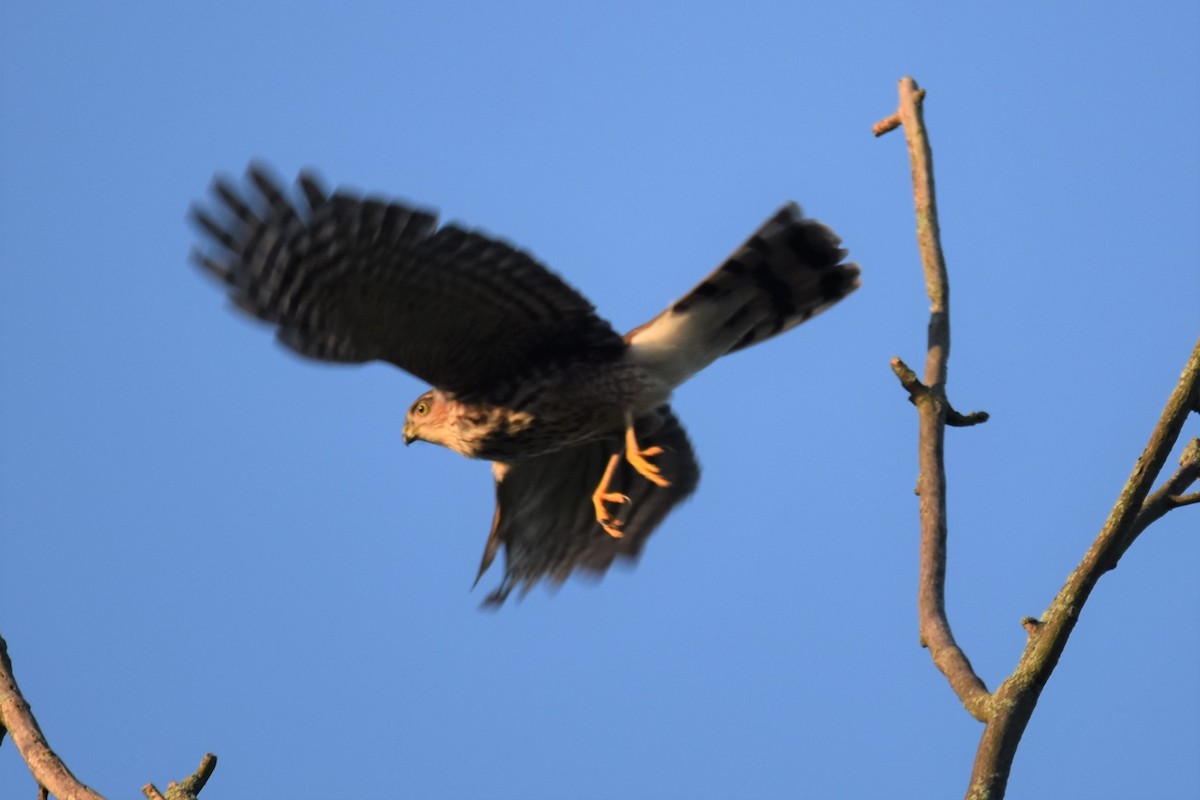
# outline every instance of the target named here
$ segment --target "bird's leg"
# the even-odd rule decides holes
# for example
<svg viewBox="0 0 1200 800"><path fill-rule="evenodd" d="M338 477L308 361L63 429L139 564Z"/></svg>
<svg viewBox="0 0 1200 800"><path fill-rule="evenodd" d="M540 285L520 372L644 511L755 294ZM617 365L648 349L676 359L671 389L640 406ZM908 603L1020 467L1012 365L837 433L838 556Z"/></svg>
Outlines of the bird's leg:
<svg viewBox="0 0 1200 800"><path fill-rule="evenodd" d="M604 473L592 496L596 519L603 529L613 538L621 538L623 534L620 530L624 520L618 519L611 515L604 504L608 502L623 504L631 502L625 494L608 491L621 457L621 453L614 453L610 458Z"/></svg>
<svg viewBox="0 0 1200 800"><path fill-rule="evenodd" d="M669 487L672 483L662 476L660 468L646 459L663 453L663 449L657 445L642 450L638 445L635 432L634 420L632 414L627 412L625 416L625 458L636 471L648 480L660 487Z"/></svg>

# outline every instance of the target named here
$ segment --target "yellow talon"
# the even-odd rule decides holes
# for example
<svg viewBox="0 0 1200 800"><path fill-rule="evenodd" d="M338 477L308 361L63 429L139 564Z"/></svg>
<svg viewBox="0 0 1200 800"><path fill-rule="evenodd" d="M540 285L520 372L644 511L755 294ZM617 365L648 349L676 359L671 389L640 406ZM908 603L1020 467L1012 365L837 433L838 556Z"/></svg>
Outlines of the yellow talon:
<svg viewBox="0 0 1200 800"><path fill-rule="evenodd" d="M633 419L631 414L626 414L625 458L630 464L640 474L648 480L660 487L669 487L672 482L662 477L660 468L646 459L659 455L663 452L663 447L655 446L644 449L639 448L636 438Z"/></svg>
<svg viewBox="0 0 1200 800"><path fill-rule="evenodd" d="M626 494L608 491L621 457L621 453L615 453L610 457L604 473L592 496L596 521L607 534L613 538L622 538L624 520L614 516L605 505L606 503L627 504L631 502ZM626 426L624 456L630 465L641 475L656 485L662 487L669 487L672 483L662 476L660 467L647 460L664 452L662 447L656 445L641 450L637 443L632 415L626 413Z"/></svg>
<svg viewBox="0 0 1200 800"><path fill-rule="evenodd" d="M620 529L623 524L623 520L613 517L604 506L604 502L612 502L624 504L629 502L629 498L625 495L618 493L603 493L593 497L598 524L613 538L623 538L623 533Z"/></svg>
<svg viewBox="0 0 1200 800"><path fill-rule="evenodd" d="M605 502L623 504L627 504L631 500L626 495L608 490L621 454L614 454L610 459L603 476L592 496L596 519L603 530L613 538L621 538L623 534L620 529L623 524L623 520L614 517L605 506Z"/></svg>

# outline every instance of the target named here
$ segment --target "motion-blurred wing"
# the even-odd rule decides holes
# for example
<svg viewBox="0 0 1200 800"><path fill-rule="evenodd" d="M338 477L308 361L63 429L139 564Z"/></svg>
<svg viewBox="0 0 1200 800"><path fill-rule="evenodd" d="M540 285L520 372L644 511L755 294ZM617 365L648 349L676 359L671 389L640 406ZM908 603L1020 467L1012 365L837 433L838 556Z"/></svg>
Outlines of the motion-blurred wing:
<svg viewBox="0 0 1200 800"><path fill-rule="evenodd" d="M653 459L672 484L662 489L640 476L623 457L610 489L627 495L631 503L615 508L624 520L623 538L613 538L597 524L591 498L611 455L619 450L620 440L600 440L507 465L493 463L497 497L496 511L478 576L488 569L501 545L505 546L505 576L500 586L485 599L485 605L501 605L515 586L523 584L522 594L544 576L560 584L577 568L597 574L605 572L617 557L635 560L647 540L673 507L693 492L699 480L699 467L686 434L668 406L661 406L657 412L637 421L639 443L644 447L662 446L664 452Z"/></svg>
<svg viewBox="0 0 1200 800"><path fill-rule="evenodd" d="M219 202L214 212L194 207L192 215L211 243L210 253L196 253L196 261L229 285L234 302L252 315L278 326L278 336L287 346L306 357L339 362L388 361L438 387L463 396L503 400L504 388L525 375L550 369L567 360L617 358L625 344L585 298L527 254L481 234L449 224L438 229L435 215L401 204L339 192L329 197L312 176L302 174L298 180L303 202L292 202L262 168L253 165L247 173L254 190L241 193L219 178L212 189Z"/></svg>

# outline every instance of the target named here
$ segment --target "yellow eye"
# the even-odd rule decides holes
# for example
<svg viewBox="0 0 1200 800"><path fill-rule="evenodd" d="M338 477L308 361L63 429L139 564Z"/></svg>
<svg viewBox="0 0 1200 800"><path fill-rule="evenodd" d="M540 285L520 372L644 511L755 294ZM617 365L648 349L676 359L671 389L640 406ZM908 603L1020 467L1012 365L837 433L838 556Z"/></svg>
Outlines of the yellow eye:
<svg viewBox="0 0 1200 800"><path fill-rule="evenodd" d="M420 401L414 407L414 413L419 416L424 416L429 412L430 408L428 403L424 401Z"/></svg>

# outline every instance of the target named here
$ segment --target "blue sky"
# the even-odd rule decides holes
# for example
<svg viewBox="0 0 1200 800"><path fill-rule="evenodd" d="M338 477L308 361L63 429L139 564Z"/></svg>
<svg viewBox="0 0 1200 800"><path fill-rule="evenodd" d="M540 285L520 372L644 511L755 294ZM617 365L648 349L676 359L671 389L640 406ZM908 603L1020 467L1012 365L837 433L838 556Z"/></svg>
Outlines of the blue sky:
<svg viewBox="0 0 1200 800"><path fill-rule="evenodd" d="M5 2L0 21L0 619L22 685L53 745L81 778L114 798L189 773L206 750L221 758L204 798L385 796L560 798L961 796L980 732L917 644L915 415L887 366L893 354L921 362L927 311L914 241L908 161L901 135L872 139L870 125L896 108L896 79L911 73L926 87L953 300L952 402L993 414L986 426L949 433L951 543L947 602L956 634L990 688L1008 674L1024 643L1019 618L1042 611L1092 540L1138 455L1200 330L1200 62L1196 3L1034 5L529 3L80 5ZM288 176L312 165L330 182L408 198L523 245L581 289L622 330L643 322L690 287L788 198L838 230L863 270L864 288L844 304L791 334L718 363L679 391L674 403L705 468L699 492L653 537L638 568L542 589L492 615L469 590L492 513L488 467L434 447L401 447L403 410L426 387L391 368L318 366L288 355L185 262L195 237L183 217L217 171L238 175L256 157ZM1200 511L1183 509L1152 527L1095 592L1028 729L1010 782L1011 797L1186 797L1200 782ZM10 742L0 748L0 797L34 795Z"/></svg>

